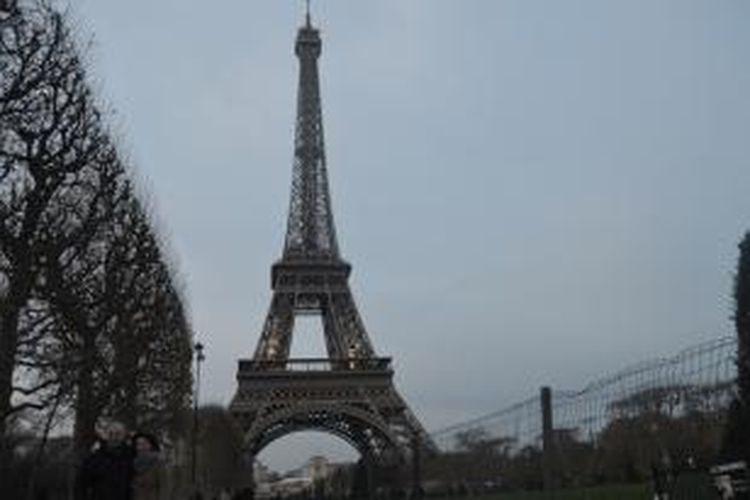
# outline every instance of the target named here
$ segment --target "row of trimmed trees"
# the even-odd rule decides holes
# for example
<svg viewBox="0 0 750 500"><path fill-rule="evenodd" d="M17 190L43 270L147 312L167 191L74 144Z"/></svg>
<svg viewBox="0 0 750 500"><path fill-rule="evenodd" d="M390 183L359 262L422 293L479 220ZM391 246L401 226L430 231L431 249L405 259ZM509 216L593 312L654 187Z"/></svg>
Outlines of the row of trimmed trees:
<svg viewBox="0 0 750 500"><path fill-rule="evenodd" d="M739 245L740 253L735 276L734 289L734 298L735 302L734 321L738 344L737 363L737 388L735 397L730 407L723 447L724 458L728 460L743 460L750 465L750 232L747 232Z"/></svg>
<svg viewBox="0 0 750 500"><path fill-rule="evenodd" d="M0 19L0 442L0 468L10 462L13 432L34 422L44 422L47 429L61 420L73 423L74 447L79 457L94 443L97 422L103 417L121 420L129 426L169 433L179 433L190 396L191 330L178 280L146 208L131 180L132 176L108 128L107 118L88 81L85 62L63 17L47 0L26 0ZM0 470L0 481L9 475Z"/></svg>

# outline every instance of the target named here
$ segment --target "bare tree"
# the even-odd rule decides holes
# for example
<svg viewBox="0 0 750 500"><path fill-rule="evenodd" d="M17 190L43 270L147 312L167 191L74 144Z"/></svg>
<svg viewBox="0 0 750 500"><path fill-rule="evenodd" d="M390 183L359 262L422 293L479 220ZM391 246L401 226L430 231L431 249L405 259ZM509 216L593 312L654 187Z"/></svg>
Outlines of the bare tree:
<svg viewBox="0 0 750 500"><path fill-rule="evenodd" d="M173 273L166 264L147 215L133 193L128 182L121 182L114 197L106 198L104 222L100 223L95 237L87 241L82 250L74 251L70 248L49 254L43 282L43 295L57 314L60 324L47 339L54 347L51 358L40 357L36 350L34 362L56 369L58 382L71 381L75 389L75 441L78 452L83 454L95 439L95 423L102 416L116 418L131 426L167 433L178 426L180 413L189 404L190 381L190 330L181 297L174 286Z"/></svg>
<svg viewBox="0 0 750 500"><path fill-rule="evenodd" d="M0 257L0 452L7 449L6 424L13 415L26 410L73 409L75 447L81 454L94 442L96 422L102 415L122 419L131 425L167 433L176 432L190 396L191 329L175 274L152 223L129 180L129 170L122 162L86 80L85 67L62 17L43 0L29 0L0 25Z"/></svg>
<svg viewBox="0 0 750 500"><path fill-rule="evenodd" d="M91 93L85 84L84 68L60 16L43 3L34 3L15 16L13 22L3 24L0 34L0 64L3 76L0 87L0 249L5 290L0 307L0 437L4 434L5 419L11 414L24 408L40 407L40 403L27 399L18 404L13 403L13 376L19 346L23 312L34 300L34 289L39 279L39 269L45 264L41 249L54 243L55 238L68 239L79 237L69 232L70 226L60 226L58 231L49 231L50 225L59 222L58 209L77 188L77 184L88 175L86 171L98 153L101 124L101 117L93 105Z"/></svg>

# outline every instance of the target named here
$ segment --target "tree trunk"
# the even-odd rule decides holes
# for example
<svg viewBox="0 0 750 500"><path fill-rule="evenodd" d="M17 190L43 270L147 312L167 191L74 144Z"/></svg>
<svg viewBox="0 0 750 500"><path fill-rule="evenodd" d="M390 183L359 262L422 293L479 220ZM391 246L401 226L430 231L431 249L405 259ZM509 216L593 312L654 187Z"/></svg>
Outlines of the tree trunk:
<svg viewBox="0 0 750 500"><path fill-rule="evenodd" d="M123 404L121 410L122 414L121 418L123 423L130 429L134 429L139 425L138 418L138 354L136 350L137 343L133 336L134 329L129 326L118 333L121 338L120 346L122 350L116 354L121 360L119 368L120 372L115 376L121 379L123 395Z"/></svg>
<svg viewBox="0 0 750 500"><path fill-rule="evenodd" d="M6 420L11 411L12 379L14 367L17 342L17 333L19 312L15 307L11 307L0 313L0 418L0 440L5 436L6 426Z"/></svg>
<svg viewBox="0 0 750 500"><path fill-rule="evenodd" d="M90 335L85 335L83 347L82 358L78 379L78 388L75 407L74 442L75 457L80 460L88 454L96 438L96 422L98 417L93 370L96 351L95 338Z"/></svg>
<svg viewBox="0 0 750 500"><path fill-rule="evenodd" d="M17 308L11 307L4 311L0 311L0 491L5 491L6 481L10 479L9 469L12 454L10 438L7 434L7 418L11 412L12 382L17 341L17 333L19 312Z"/></svg>

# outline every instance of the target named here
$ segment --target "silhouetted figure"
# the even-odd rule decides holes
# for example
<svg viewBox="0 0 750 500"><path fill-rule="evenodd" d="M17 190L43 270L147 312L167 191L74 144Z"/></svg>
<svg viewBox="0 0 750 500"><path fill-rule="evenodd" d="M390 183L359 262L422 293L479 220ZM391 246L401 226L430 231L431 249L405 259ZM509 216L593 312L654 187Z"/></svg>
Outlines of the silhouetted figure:
<svg viewBox="0 0 750 500"><path fill-rule="evenodd" d="M132 500L133 461L134 455L133 450L126 441L126 429L121 423L112 423L107 430L105 438L97 449L90 454L83 462L76 477L75 486L75 500Z"/></svg>
<svg viewBox="0 0 750 500"><path fill-rule="evenodd" d="M233 500L253 500L254 496L254 494L252 488L245 488L235 493L234 497L233 495Z"/></svg>
<svg viewBox="0 0 750 500"><path fill-rule="evenodd" d="M653 486L654 496L654 500L665 500L667 497L667 491L666 478L664 473L656 463L652 463L651 467Z"/></svg>
<svg viewBox="0 0 750 500"><path fill-rule="evenodd" d="M161 494L161 462L159 454L160 448L158 441L155 436L143 433L138 433L133 438L133 446L135 450L134 465L133 500L160 500Z"/></svg>

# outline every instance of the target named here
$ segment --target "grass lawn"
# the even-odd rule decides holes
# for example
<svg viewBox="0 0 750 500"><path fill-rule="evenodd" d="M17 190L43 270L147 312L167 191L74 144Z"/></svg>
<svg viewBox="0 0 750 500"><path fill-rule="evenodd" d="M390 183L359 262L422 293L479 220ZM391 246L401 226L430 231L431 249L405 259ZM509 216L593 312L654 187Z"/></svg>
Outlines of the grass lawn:
<svg viewBox="0 0 750 500"><path fill-rule="evenodd" d="M649 485L621 485L619 486L605 486L583 489L567 490L563 490L552 493L538 492L522 492L508 493L488 496L474 497L483 500L651 500L651 495Z"/></svg>

